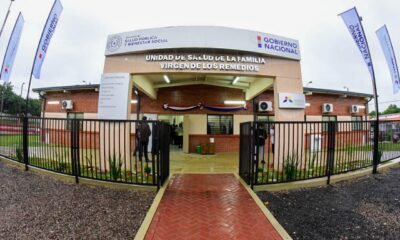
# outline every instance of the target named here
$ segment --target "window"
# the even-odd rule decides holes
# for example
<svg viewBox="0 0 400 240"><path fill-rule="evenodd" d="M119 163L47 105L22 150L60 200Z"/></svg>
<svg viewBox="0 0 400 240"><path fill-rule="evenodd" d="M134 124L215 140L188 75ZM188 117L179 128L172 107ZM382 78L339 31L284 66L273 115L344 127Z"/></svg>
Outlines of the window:
<svg viewBox="0 0 400 240"><path fill-rule="evenodd" d="M73 112L68 112L67 115L67 130L71 130L72 128L71 124L72 122L68 120L71 119L83 119L83 113ZM83 121L80 121L79 128L82 129L83 123Z"/></svg>
<svg viewBox="0 0 400 240"><path fill-rule="evenodd" d="M322 116L322 121L325 122L333 122L331 121L336 122L337 120L337 116L325 115L326 116ZM328 124L324 124L323 122L322 127L322 131L324 132L328 131Z"/></svg>
<svg viewBox="0 0 400 240"><path fill-rule="evenodd" d="M352 130L362 130L362 116L353 116L351 117L352 125Z"/></svg>
<svg viewBox="0 0 400 240"><path fill-rule="evenodd" d="M233 115L208 115L207 118L207 134L233 134Z"/></svg>

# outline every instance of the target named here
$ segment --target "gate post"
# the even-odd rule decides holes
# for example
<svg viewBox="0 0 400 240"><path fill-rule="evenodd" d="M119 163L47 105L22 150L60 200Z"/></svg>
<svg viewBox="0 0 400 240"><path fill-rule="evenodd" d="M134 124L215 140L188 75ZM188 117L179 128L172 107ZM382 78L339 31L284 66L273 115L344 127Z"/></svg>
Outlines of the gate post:
<svg viewBox="0 0 400 240"><path fill-rule="evenodd" d="M328 149L327 160L326 173L328 178L327 180L327 184L330 184L330 178L333 173L334 164L335 152L336 124L336 122L331 121L329 122L328 123L328 141L327 145Z"/></svg>
<svg viewBox="0 0 400 240"><path fill-rule="evenodd" d="M23 156L24 161L25 165L25 171L29 170L28 169L29 161L29 141L28 134L29 136L28 127L28 117L26 116L24 116L22 120L23 120Z"/></svg>
<svg viewBox="0 0 400 240"><path fill-rule="evenodd" d="M252 122L251 127L251 152L252 154L250 174L250 185L252 190L254 188L254 184L257 184L257 172L258 162L259 150L257 134L257 122Z"/></svg>
<svg viewBox="0 0 400 240"><path fill-rule="evenodd" d="M379 164L379 123L378 118L377 120L373 122L374 128L374 132L373 137L374 135L373 144L373 174L376 174L377 172L377 168Z"/></svg>
<svg viewBox="0 0 400 240"><path fill-rule="evenodd" d="M72 173L75 177L76 184L77 183L79 183L80 170L79 151L79 120L75 119L71 119L71 137L70 135L71 152Z"/></svg>

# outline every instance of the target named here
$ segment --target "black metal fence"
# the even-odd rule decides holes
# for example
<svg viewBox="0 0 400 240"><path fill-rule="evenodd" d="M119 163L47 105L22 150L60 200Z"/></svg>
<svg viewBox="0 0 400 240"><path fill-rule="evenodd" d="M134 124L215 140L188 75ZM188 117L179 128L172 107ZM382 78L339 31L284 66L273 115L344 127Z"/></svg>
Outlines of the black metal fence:
<svg viewBox="0 0 400 240"><path fill-rule="evenodd" d="M323 177L328 177L328 183L331 175L344 173L373 166L374 161L374 133L375 121L345 121L341 122L250 122L242 123L240 127L240 155L239 174L250 185L258 185L288 182ZM400 157L400 121L387 121L379 123L378 149L376 156L378 164Z"/></svg>
<svg viewBox="0 0 400 240"><path fill-rule="evenodd" d="M38 118L0 117L0 155L7 158L24 163L28 166L32 166L59 173L75 176L78 183L79 178L85 178L122 183L144 185L161 186L168 177L169 173L169 127L166 123L155 121L137 121L47 118Z"/></svg>

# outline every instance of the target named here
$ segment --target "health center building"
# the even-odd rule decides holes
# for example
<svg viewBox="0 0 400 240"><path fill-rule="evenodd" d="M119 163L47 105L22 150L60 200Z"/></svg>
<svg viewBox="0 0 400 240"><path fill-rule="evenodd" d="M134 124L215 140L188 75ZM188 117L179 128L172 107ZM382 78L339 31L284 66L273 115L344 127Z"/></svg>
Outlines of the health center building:
<svg viewBox="0 0 400 240"><path fill-rule="evenodd" d="M71 118L94 119L107 117L107 119L138 119L145 115L148 119L165 121L176 126L182 125L183 134L183 152L192 153L196 151L196 145L214 141L216 152L238 152L240 123L251 121L354 121L367 120L368 103L373 96L370 94L304 87L301 72L301 51L297 40L261 32L223 27L193 26L169 27L140 30L109 35L107 40L103 76L100 84L46 87L33 89L42 97L43 103L42 116L54 118ZM116 114L106 110L111 104ZM114 79L116 84L113 89L108 88ZM112 94L112 98L103 97ZM112 78L116 76L124 76L121 78Z"/></svg>

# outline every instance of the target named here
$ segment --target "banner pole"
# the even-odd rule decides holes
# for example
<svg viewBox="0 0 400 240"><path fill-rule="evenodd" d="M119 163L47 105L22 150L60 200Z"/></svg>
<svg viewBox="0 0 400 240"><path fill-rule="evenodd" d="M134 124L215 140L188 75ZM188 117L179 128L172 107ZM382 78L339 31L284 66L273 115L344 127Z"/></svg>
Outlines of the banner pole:
<svg viewBox="0 0 400 240"><path fill-rule="evenodd" d="M31 84L33 73L36 61L37 56L39 51L40 43L42 42L43 34L46 28L47 23L50 18L52 11L57 0L55 0L50 11L43 28L42 33L40 39L38 43L37 49L34 57L34 61L33 62L28 85L28 90L26 98L26 103L25 116L29 115L28 114L29 102L29 96Z"/></svg>
<svg viewBox="0 0 400 240"><path fill-rule="evenodd" d="M9 5L8 10L7 12L1 28L0 33L0 38L1 36L3 31L7 20L10 13L10 11L12 4L15 0L11 0Z"/></svg>
<svg viewBox="0 0 400 240"><path fill-rule="evenodd" d="M378 156L380 155L378 154L379 150L379 105L376 82L375 73L372 59L371 50L370 52L368 41L366 36L365 36L365 40L371 61L372 78L373 92L374 97L375 113L376 121L375 121L373 145L373 174L377 173L377 167L379 163ZM360 18L359 20L361 24L360 25L363 32L365 34L364 27L363 29L362 19ZM357 16L359 16L357 10L357 9L354 10L357 12Z"/></svg>

